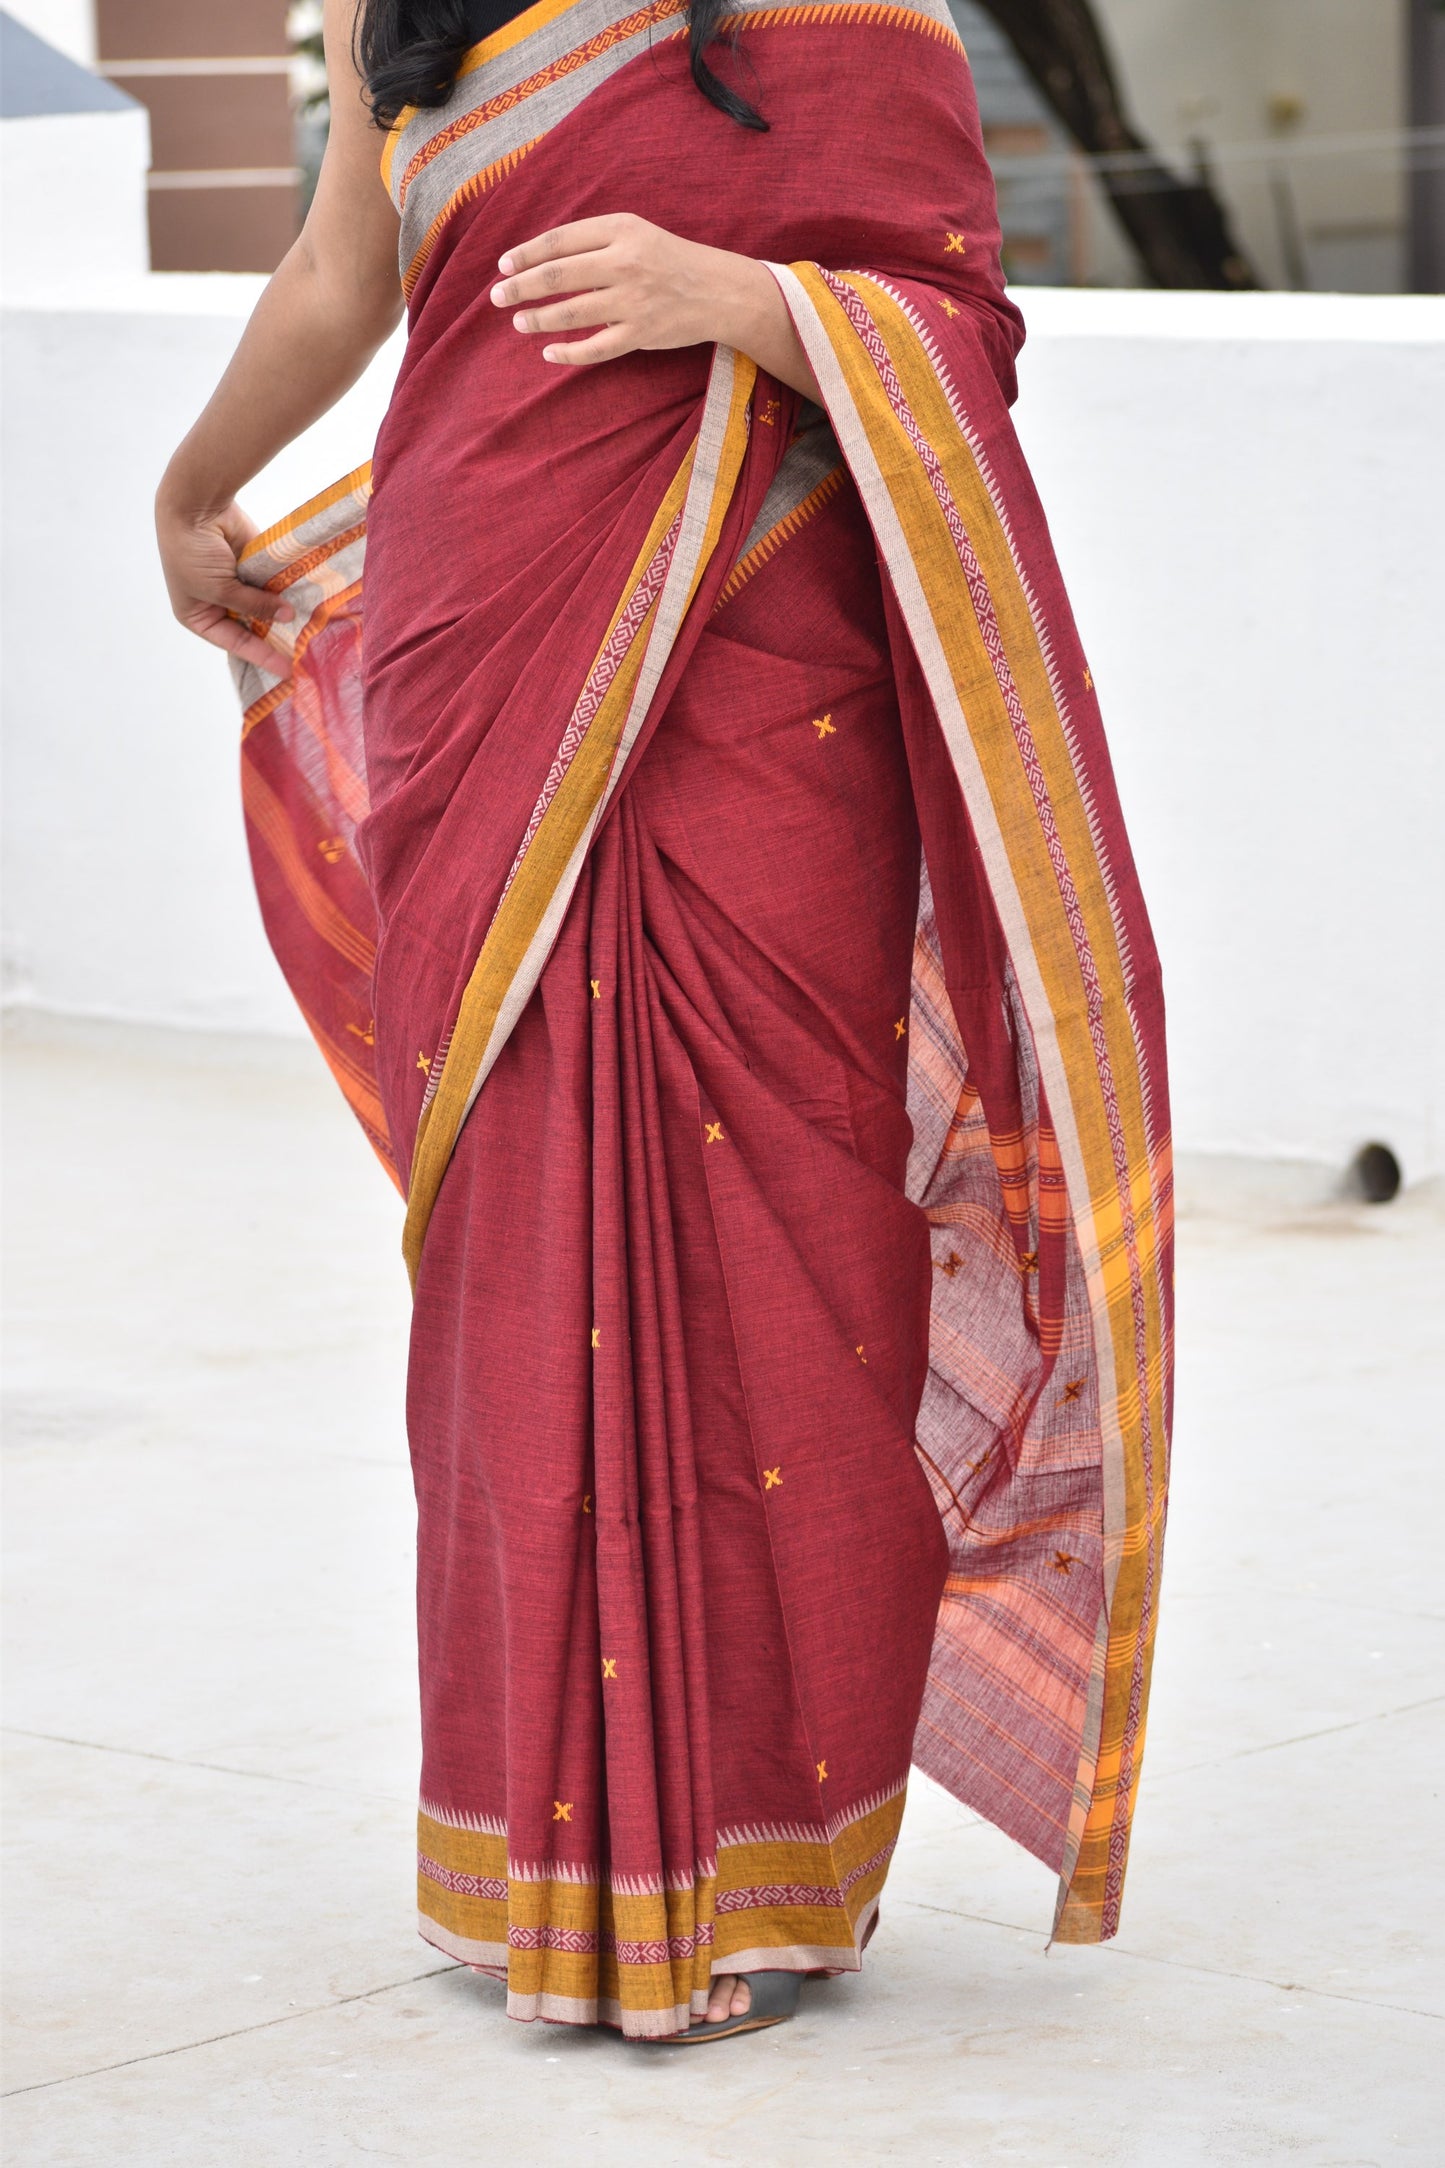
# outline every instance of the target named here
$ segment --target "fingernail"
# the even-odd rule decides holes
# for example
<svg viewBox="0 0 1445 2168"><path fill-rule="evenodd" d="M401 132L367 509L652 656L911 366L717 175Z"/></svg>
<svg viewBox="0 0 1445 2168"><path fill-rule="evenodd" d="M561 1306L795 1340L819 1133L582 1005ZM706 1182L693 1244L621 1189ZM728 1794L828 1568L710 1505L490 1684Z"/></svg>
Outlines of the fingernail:
<svg viewBox="0 0 1445 2168"><path fill-rule="evenodd" d="M504 303L506 298L506 289L504 284L497 284L491 291L490 297L493 303L499 305Z"/></svg>
<svg viewBox="0 0 1445 2168"><path fill-rule="evenodd" d="M524 311L514 316L513 321L514 327L519 331L525 331L527 327L526 315Z"/></svg>
<svg viewBox="0 0 1445 2168"><path fill-rule="evenodd" d="M560 349L553 347L547 347L542 350L542 357L545 361L554 362L560 358Z"/></svg>
<svg viewBox="0 0 1445 2168"><path fill-rule="evenodd" d="M498 267L504 275L510 274L514 267L512 255L508 254L500 257Z"/></svg>

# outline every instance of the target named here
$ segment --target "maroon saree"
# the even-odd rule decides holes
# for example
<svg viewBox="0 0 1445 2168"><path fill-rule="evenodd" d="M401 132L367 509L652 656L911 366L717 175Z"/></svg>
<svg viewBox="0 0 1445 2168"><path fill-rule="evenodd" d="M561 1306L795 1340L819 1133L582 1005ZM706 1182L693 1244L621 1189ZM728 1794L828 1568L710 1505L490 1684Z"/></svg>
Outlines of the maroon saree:
<svg viewBox="0 0 1445 2168"><path fill-rule="evenodd" d="M811 4L744 11L740 49L770 133L742 132L696 94L674 1L543 0L473 53L447 109L403 115L386 148L412 316L407 354L373 464L257 540L244 569L297 605L272 675L243 670L245 808L266 924L318 1043L408 1200L406 1248L416 1293L408 1412L419 1509L423 1934L507 1983L511 2013L663 2035L689 2023L715 1970L858 1968L916 1762L1060 1871L1059 1936L1087 1941L1115 1931L1143 1731L1165 1487L1169 1365L1169 1171L1159 983L1083 658L1007 411L1020 324L1001 287L993 200L961 47L942 7ZM619 209L772 262L824 395L821 412L725 349L639 354L585 373L550 369L487 298L501 252L563 220Z"/></svg>

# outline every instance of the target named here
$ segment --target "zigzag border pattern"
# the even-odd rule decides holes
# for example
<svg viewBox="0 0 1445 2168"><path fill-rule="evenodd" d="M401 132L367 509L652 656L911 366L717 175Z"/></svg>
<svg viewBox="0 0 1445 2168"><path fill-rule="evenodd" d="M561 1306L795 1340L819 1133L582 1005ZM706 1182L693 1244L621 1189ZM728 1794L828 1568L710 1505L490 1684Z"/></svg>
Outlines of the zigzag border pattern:
<svg viewBox="0 0 1445 2168"><path fill-rule="evenodd" d="M719 1852L736 1846L775 1843L829 1845L846 1829L907 1792L907 1781L905 1777L890 1786L865 1795L851 1806L828 1818L825 1822L735 1825L719 1831L717 1840Z"/></svg>

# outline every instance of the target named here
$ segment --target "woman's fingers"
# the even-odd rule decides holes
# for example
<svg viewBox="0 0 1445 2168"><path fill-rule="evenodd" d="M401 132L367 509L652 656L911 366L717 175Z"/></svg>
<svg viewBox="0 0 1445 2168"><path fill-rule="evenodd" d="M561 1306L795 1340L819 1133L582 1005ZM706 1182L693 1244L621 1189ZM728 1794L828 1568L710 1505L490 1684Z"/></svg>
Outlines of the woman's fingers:
<svg viewBox="0 0 1445 2168"><path fill-rule="evenodd" d="M637 341L621 327L610 324L589 338L546 346L542 351L542 358L547 362L571 365L587 365L619 357L636 349Z"/></svg>
<svg viewBox="0 0 1445 2168"><path fill-rule="evenodd" d="M294 609L283 594L275 593L235 580L220 584L212 597L223 609L266 622L288 623L295 615Z"/></svg>
<svg viewBox="0 0 1445 2168"><path fill-rule="evenodd" d="M605 324L616 314L616 298L605 292L578 295L545 308L523 311L513 318L514 328L525 334L567 331Z"/></svg>
<svg viewBox="0 0 1445 2168"><path fill-rule="evenodd" d="M491 299L497 307L509 307L554 296L592 291L611 283L615 272L615 260L609 248L584 254L566 256L499 283L491 290Z"/></svg>
<svg viewBox="0 0 1445 2168"><path fill-rule="evenodd" d="M510 250L500 258L498 267L505 277L526 272L559 259L603 249L620 237L644 227L648 223L627 212L580 220L552 229Z"/></svg>
<svg viewBox="0 0 1445 2168"><path fill-rule="evenodd" d="M257 635L250 627L218 608L201 610L182 620L191 631L207 642L252 663L272 675L282 675L287 667L284 655Z"/></svg>

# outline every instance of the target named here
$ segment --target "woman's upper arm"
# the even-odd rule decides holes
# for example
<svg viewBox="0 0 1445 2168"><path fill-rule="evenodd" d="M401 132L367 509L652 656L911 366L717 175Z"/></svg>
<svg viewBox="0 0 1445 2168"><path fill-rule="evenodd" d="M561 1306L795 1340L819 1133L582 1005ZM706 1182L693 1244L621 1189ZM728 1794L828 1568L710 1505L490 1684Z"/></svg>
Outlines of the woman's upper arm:
<svg viewBox="0 0 1445 2168"><path fill-rule="evenodd" d="M302 244L320 276L375 293L379 305L399 314L401 303L397 257L398 217L379 170L384 137L372 119L356 64L354 42L359 0L324 0L324 32L330 113L328 138L315 195L303 229Z"/></svg>

